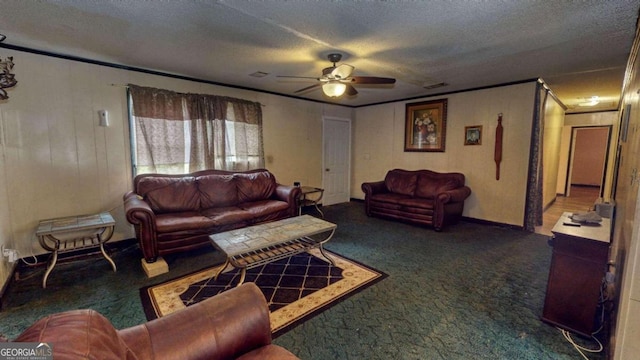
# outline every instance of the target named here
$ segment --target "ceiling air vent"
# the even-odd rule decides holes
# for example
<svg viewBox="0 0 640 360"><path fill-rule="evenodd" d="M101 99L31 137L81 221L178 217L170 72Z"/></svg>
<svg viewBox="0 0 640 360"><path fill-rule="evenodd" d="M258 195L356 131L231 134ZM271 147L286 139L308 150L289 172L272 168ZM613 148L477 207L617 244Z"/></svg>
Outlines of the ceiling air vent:
<svg viewBox="0 0 640 360"><path fill-rule="evenodd" d="M442 83L430 84L424 84L423 87L425 89L429 89L427 90L434 89L447 86L448 84L444 82L440 82Z"/></svg>

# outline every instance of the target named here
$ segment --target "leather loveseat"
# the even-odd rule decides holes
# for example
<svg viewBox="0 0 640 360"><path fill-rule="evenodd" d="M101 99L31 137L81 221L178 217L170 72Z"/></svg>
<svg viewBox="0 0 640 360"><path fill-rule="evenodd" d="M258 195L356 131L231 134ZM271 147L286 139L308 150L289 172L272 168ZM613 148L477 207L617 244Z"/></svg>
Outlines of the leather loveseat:
<svg viewBox="0 0 640 360"><path fill-rule="evenodd" d="M126 329L116 330L106 318L94 310L74 310L51 315L39 320L17 337L14 341L19 342L47 343L52 345L54 359L192 359L271 359L275 360L298 359L294 354L279 346L272 344L268 305L259 288L253 283L246 283L240 286L158 319Z"/></svg>
<svg viewBox="0 0 640 360"><path fill-rule="evenodd" d="M460 173L440 173L428 170L416 170L412 171L399 169L395 169L388 172L384 181L362 183L361 187L365 194L365 207L367 216L376 216L408 222L416 224L433 226L436 231L441 231L444 225L454 223L462 216L464 201L472 192L465 184L465 176Z"/></svg>
<svg viewBox="0 0 640 360"><path fill-rule="evenodd" d="M209 235L220 232L290 217L297 215L297 200L300 194L300 188L278 184L273 174L264 169L243 172L233 172L218 170L207 170L181 175L153 174L142 174L134 177L133 190L124 195L124 208L127 220L134 225L136 235L145 260L148 264L155 262L159 256L192 249L210 244Z"/></svg>

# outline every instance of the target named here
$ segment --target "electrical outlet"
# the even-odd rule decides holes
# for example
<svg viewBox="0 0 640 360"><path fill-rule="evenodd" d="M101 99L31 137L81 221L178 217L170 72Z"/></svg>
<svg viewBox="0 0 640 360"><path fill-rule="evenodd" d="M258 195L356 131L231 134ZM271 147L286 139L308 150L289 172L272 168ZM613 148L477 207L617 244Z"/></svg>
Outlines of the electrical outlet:
<svg viewBox="0 0 640 360"><path fill-rule="evenodd" d="M4 249L3 247L3 255L8 258L9 263L12 263L16 261L17 259L17 251L13 249Z"/></svg>

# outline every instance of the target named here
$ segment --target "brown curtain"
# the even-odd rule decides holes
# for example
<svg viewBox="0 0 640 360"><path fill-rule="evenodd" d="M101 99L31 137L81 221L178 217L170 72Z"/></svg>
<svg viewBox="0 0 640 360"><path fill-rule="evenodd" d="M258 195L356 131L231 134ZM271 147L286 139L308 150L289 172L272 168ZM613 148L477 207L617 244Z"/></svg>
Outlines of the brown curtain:
<svg viewBox="0 0 640 360"><path fill-rule="evenodd" d="M526 231L535 232L535 227L543 225L543 149L544 141L543 137L545 122L544 116L548 95L548 91L538 82L537 84L534 103L534 112L532 125L532 129L528 175L527 186L527 198L526 196L524 227ZM544 90L544 96L541 101L541 94Z"/></svg>
<svg viewBox="0 0 640 360"><path fill-rule="evenodd" d="M260 104L240 99L210 95L177 93L165 90L129 85L132 102L132 115L135 130L136 173L160 172L165 173L186 173L205 169L246 170L264 167L262 135L262 113Z"/></svg>

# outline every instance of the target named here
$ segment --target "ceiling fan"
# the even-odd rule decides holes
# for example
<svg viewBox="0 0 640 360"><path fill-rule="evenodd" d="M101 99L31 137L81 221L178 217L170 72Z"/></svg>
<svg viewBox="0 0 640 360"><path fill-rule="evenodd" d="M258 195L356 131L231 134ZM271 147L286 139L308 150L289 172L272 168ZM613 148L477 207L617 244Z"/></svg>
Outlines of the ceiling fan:
<svg viewBox="0 0 640 360"><path fill-rule="evenodd" d="M354 69L351 65L345 64L335 65L342 59L342 54L336 53L328 54L329 61L334 65L323 69L321 77L287 76L279 76L277 77L290 78L315 79L318 83L295 91L295 93L299 93L311 90L320 87L327 96L332 97L339 97L346 93L347 95L352 96L358 93L352 84L366 84L370 85L385 84L393 84L397 81L393 78L376 77L366 76L351 76Z"/></svg>

